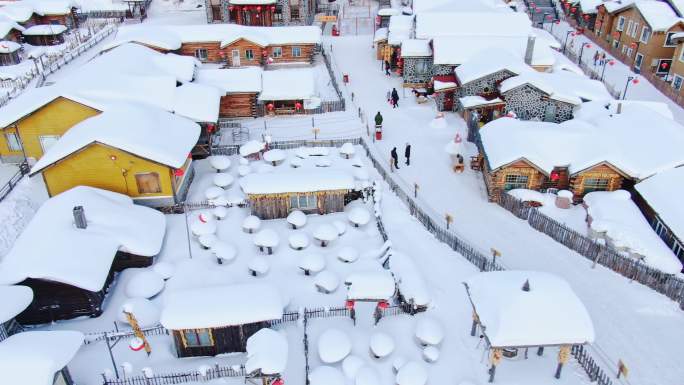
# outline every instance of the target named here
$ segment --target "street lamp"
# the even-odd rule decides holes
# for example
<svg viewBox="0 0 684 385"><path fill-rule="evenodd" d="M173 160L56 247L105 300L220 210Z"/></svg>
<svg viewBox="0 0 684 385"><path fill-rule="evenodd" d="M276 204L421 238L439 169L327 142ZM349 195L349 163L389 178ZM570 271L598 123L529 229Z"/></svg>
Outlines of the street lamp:
<svg viewBox="0 0 684 385"><path fill-rule="evenodd" d="M586 45L586 48L591 48L591 44L589 43L583 43L581 47L578 59L578 64L580 64L581 65L583 50L585 47Z"/></svg>
<svg viewBox="0 0 684 385"><path fill-rule="evenodd" d="M604 61L603 66L603 68L601 76L601 81L605 80L604 79L604 76L607 64L608 65L612 66L616 63L615 62L612 58L611 60L608 60Z"/></svg>
<svg viewBox="0 0 684 385"><path fill-rule="evenodd" d="M566 37L564 41L563 49L563 53L565 54L567 45L568 37L569 39L570 34L574 34L573 30L568 30L566 33Z"/></svg>
<svg viewBox="0 0 684 385"><path fill-rule="evenodd" d="M628 87L630 83L631 82L636 85L639 81L637 77L635 76L628 76L627 81L625 85L624 91L623 93L622 100L625 100L627 91L628 91Z"/></svg>

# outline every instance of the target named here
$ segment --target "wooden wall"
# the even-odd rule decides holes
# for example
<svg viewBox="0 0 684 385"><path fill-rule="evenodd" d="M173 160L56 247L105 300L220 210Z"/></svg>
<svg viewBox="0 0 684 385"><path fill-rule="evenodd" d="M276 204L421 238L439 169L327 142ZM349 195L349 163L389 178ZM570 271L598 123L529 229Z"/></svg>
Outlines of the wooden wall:
<svg viewBox="0 0 684 385"><path fill-rule="evenodd" d="M263 53L265 52L267 57L273 58L273 64L298 62L309 63L313 62L315 44L290 44L262 47L245 39L240 39L220 49L220 42L207 42L183 43L178 53L182 55L194 57L197 49L203 48L207 50L207 57L206 62L224 62L233 65L232 60L232 49L240 49L240 66L253 66L262 65ZM273 50L276 46L282 48L282 56L277 58L273 56ZM292 56L292 47L300 47L301 53L299 57ZM253 50L254 56L252 60L248 60L245 53L248 48Z"/></svg>
<svg viewBox="0 0 684 385"><path fill-rule="evenodd" d="M300 62L313 63L314 45L305 45L295 44L293 45L289 45L271 46L267 47L267 53L269 57L273 58L273 63L276 64L281 63ZM276 47L282 47L282 57L278 58L273 57L273 49ZM301 51L301 55L297 57L292 56L292 47L300 47Z"/></svg>
<svg viewBox="0 0 684 385"><path fill-rule="evenodd" d="M589 178L604 178L609 179L609 182L607 191L612 191L620 189L623 185L624 177L612 167L606 164L602 164L581 172L573 176L570 181L570 190L575 194L575 200L579 200L585 193L584 179Z"/></svg>
<svg viewBox="0 0 684 385"><path fill-rule="evenodd" d="M219 115L221 117L254 117L256 114L256 105L257 93L241 93L239 94L228 94L221 97Z"/></svg>
<svg viewBox="0 0 684 385"><path fill-rule="evenodd" d="M488 193L490 201L497 200L501 193L505 191L504 187L507 174L508 175L524 175L528 176L528 182L527 189L536 190L540 190L545 180L545 175L525 160L520 160L493 172L487 169L486 162L483 171L488 189Z"/></svg>
<svg viewBox="0 0 684 385"><path fill-rule="evenodd" d="M239 39L222 48L230 66L254 66L260 66L262 63L262 55L263 47L246 39ZM233 63L233 50L239 50L240 56L240 63ZM253 53L252 59L247 59L246 52L251 49Z"/></svg>
<svg viewBox="0 0 684 385"><path fill-rule="evenodd" d="M182 43L181 47L179 50L179 54L182 55L195 57L195 51L198 49L203 48L207 50L207 58L206 62L218 62L226 60L220 57L220 53L224 52L220 48L220 42L216 41L214 42L202 42L186 43Z"/></svg>
<svg viewBox="0 0 684 385"><path fill-rule="evenodd" d="M245 352L247 339L263 328L269 327L269 323L265 321L255 323L211 329L214 345L205 347L186 347L184 341L181 330L174 330L173 335L178 357L214 356L218 354L240 352Z"/></svg>
<svg viewBox="0 0 684 385"><path fill-rule="evenodd" d="M112 267L113 272L119 272L127 268L141 268L151 266L154 259L153 257L142 256L121 251L117 251Z"/></svg>
<svg viewBox="0 0 684 385"><path fill-rule="evenodd" d="M262 219L272 219L285 218L291 211L289 195L287 192L282 194L262 195L247 195L249 200L252 213ZM317 208L313 210L302 210L308 213L324 214L343 211L345 204L345 197L349 192L346 190L338 190L334 191L326 191L311 193L317 195Z"/></svg>

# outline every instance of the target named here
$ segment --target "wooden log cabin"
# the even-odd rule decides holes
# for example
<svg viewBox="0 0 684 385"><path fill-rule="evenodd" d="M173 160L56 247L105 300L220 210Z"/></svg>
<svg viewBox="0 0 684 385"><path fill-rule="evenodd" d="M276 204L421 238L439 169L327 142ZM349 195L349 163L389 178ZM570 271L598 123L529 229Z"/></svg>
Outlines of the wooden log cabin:
<svg viewBox="0 0 684 385"><path fill-rule="evenodd" d="M270 327L272 322L282 320L284 306L283 301L275 287L264 284L237 284L224 286L202 287L179 290L170 293L161 314L160 322L167 329L172 331L177 357L213 356L226 353L245 352L247 340L261 329Z"/></svg>
<svg viewBox="0 0 684 385"><path fill-rule="evenodd" d="M217 87L223 91L220 100L219 114L220 118L257 117L257 99L262 87L262 70L257 67L247 67L249 68L229 69L210 69L198 71L196 82L207 85Z"/></svg>
<svg viewBox="0 0 684 385"><path fill-rule="evenodd" d="M305 112L306 105L316 98L316 91L315 76L313 70L309 68L294 68L288 69L269 70L262 73L262 90L258 99L260 106L260 110L269 115L277 115L300 114Z"/></svg>
<svg viewBox="0 0 684 385"><path fill-rule="evenodd" d="M313 21L313 17L317 10L317 3L313 0L205 0L207 20L208 23L231 23L243 25L254 26L291 25L311 25Z"/></svg>
<svg viewBox="0 0 684 385"><path fill-rule="evenodd" d="M272 26L275 12L276 12L276 0L229 0L229 5L228 9L229 13L229 18L233 23L248 26Z"/></svg>
<svg viewBox="0 0 684 385"><path fill-rule="evenodd" d="M0 264L0 272L4 281L29 287L34 291L33 299L28 307L16 317L21 324L37 324L84 316L97 317L103 312L102 303L115 273L129 267L142 267L151 265L154 256L159 253L163 242L166 225L164 215L155 210L133 204L131 198L121 194L89 187L79 186L47 200L39 209Z"/></svg>
<svg viewBox="0 0 684 385"><path fill-rule="evenodd" d="M6 19L8 20L0 20L0 42L6 42L6 41L18 43L22 41L21 40L22 33L26 29L12 20Z"/></svg>
<svg viewBox="0 0 684 385"><path fill-rule="evenodd" d="M151 106L123 104L77 124L56 141L31 169L30 176L42 175L49 195L53 196L77 186L91 186L127 195L139 203L154 207L172 205L183 201L194 174L192 160L189 155L200 135L200 126L189 120Z"/></svg>
<svg viewBox="0 0 684 385"><path fill-rule="evenodd" d="M41 24L28 27L23 33L24 39L27 44L38 46L50 46L63 44L65 41L65 36L67 29L67 27L63 25Z"/></svg>
<svg viewBox="0 0 684 385"><path fill-rule="evenodd" d="M21 27L27 28L33 25L37 24L38 15L35 14L34 9L31 5L24 2L13 2L0 7L0 17L18 23Z"/></svg>
<svg viewBox="0 0 684 385"><path fill-rule="evenodd" d="M0 41L0 66L8 66L13 65L20 64L22 60L21 48L20 44L13 41Z"/></svg>
<svg viewBox="0 0 684 385"><path fill-rule="evenodd" d="M22 331L22 326L16 320L16 316L26 309L33 300L33 290L27 286L15 285L10 286L6 285L0 285L0 298L4 298L0 303L0 342L6 339L12 335Z"/></svg>
<svg viewBox="0 0 684 385"><path fill-rule="evenodd" d="M347 172L332 170L309 170L298 169L290 171L264 174L250 174L240 180L240 185L248 200L253 214L263 219L286 218L292 210L300 210L306 213L324 214L343 211L348 198L355 188L354 177Z"/></svg>

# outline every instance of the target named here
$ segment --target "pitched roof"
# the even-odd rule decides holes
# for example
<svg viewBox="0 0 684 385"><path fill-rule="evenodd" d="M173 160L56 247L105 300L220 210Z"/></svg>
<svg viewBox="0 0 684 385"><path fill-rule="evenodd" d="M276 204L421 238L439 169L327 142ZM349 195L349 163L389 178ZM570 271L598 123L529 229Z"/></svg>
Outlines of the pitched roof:
<svg viewBox="0 0 684 385"><path fill-rule="evenodd" d="M684 167L679 167L663 171L650 177L635 185L635 188L661 219L672 231L680 240L684 241L684 208L678 195L679 192L684 191Z"/></svg>
<svg viewBox="0 0 684 385"><path fill-rule="evenodd" d="M477 53L455 69L455 73L461 85L471 82L500 71L505 70L517 75L530 71L535 71L525 63L523 58L520 54L507 49L498 49L496 50L484 50Z"/></svg>
<svg viewBox="0 0 684 385"><path fill-rule="evenodd" d="M500 92L505 93L526 84L531 85L545 92L551 98L573 104L578 105L583 101L598 100L609 101L613 99L603 84L599 81L590 79L585 76L566 71L551 73L542 73L535 71L528 71L516 76L504 80L500 85Z"/></svg>
<svg viewBox="0 0 684 385"><path fill-rule="evenodd" d="M522 13L478 12L425 12L416 15L415 37L421 39L427 39L442 36L475 36L500 37L525 37L529 35L532 29L530 20L526 14Z"/></svg>

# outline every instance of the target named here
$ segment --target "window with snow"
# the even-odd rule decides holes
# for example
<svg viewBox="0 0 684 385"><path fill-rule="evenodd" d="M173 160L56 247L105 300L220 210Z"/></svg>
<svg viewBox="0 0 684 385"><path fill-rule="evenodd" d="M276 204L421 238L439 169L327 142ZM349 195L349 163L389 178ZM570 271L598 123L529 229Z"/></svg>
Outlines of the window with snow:
<svg viewBox="0 0 684 385"><path fill-rule="evenodd" d="M504 183L504 190L507 191L514 189L523 188L528 188L529 177L526 175L509 174L505 176Z"/></svg>
<svg viewBox="0 0 684 385"><path fill-rule="evenodd" d="M272 50L272 57L274 58L278 58L282 57L282 47L274 47Z"/></svg>
<svg viewBox="0 0 684 385"><path fill-rule="evenodd" d="M200 48L195 50L195 57L201 61L206 61L208 57L208 53L207 49L203 48Z"/></svg>
<svg viewBox="0 0 684 385"><path fill-rule="evenodd" d="M143 194L147 194L160 193L162 192L160 183L159 174L155 172L151 172L149 173L141 173L135 174L135 177L138 190L138 193Z"/></svg>
<svg viewBox="0 0 684 385"><path fill-rule="evenodd" d="M247 60L253 60L254 58L254 53L252 49L246 49L245 52L245 56Z"/></svg>
<svg viewBox="0 0 684 385"><path fill-rule="evenodd" d="M208 347L214 345L213 341L213 337L209 329L188 329L183 331L183 340L185 347Z"/></svg>
<svg viewBox="0 0 684 385"><path fill-rule="evenodd" d="M301 47L295 46L293 46L292 49L292 57L300 57L301 55Z"/></svg>
<svg viewBox="0 0 684 385"><path fill-rule="evenodd" d="M610 179L606 178L585 178L583 182L584 193L595 191L606 191L608 188Z"/></svg>
<svg viewBox="0 0 684 385"><path fill-rule="evenodd" d="M294 195L290 195L290 209L317 209L317 196L313 194L296 194Z"/></svg>

